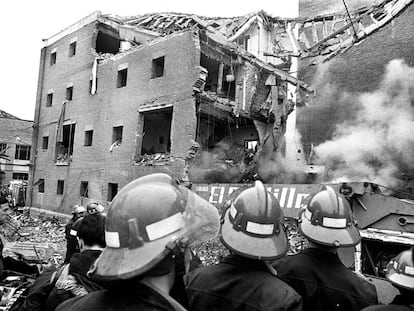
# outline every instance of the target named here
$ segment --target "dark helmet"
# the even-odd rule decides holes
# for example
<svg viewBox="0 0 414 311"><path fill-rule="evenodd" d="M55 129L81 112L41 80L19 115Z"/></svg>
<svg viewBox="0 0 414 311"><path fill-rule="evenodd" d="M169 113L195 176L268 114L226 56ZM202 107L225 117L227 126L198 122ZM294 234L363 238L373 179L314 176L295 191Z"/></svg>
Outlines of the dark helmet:
<svg viewBox="0 0 414 311"><path fill-rule="evenodd" d="M302 234L311 241L319 244L336 247L343 246L353 246L359 243L361 239L359 232L354 221L351 208L347 200L341 195L335 192L333 188L326 186L323 190L311 196L303 208L299 212L299 229Z"/></svg>
<svg viewBox="0 0 414 311"><path fill-rule="evenodd" d="M273 260L285 255L288 250L288 245L287 236L282 224L284 219L282 210L277 199L269 192L265 188L261 181L256 181L254 186L241 191L229 204L229 206L223 218L223 223L221 229L221 240L225 246L233 252L242 256L262 260Z"/></svg>
<svg viewBox="0 0 414 311"><path fill-rule="evenodd" d="M215 207L191 191L180 185L167 174L152 174L137 179L126 185L114 198L108 210L105 228L105 240L107 246L95 263L90 272L91 277L102 280L115 280L132 278L149 271L159 263L178 246L183 250L193 242L198 242L212 238L218 233L219 225L218 211Z"/></svg>
<svg viewBox="0 0 414 311"><path fill-rule="evenodd" d="M414 255L413 248L402 252L397 256L390 261L387 268L386 278L392 283L397 286L405 288L410 290L414 290Z"/></svg>

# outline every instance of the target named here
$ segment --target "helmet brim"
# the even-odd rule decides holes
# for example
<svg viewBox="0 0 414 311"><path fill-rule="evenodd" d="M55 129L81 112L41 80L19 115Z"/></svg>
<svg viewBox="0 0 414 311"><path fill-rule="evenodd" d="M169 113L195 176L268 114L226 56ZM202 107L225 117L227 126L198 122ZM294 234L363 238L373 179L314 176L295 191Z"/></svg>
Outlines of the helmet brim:
<svg viewBox="0 0 414 311"><path fill-rule="evenodd" d="M90 275L92 279L99 281L109 281L129 279L141 275L150 270L163 260L172 250L166 248L166 245L171 241L175 240L177 236L173 232L172 234L152 242L147 242L142 246L134 249L124 248L118 248L106 247L96 261ZM178 236L179 230L176 232Z"/></svg>
<svg viewBox="0 0 414 311"><path fill-rule="evenodd" d="M390 271L386 276L386 277L389 281L395 285L411 290L414 290L414 277L410 277L410 276L398 273L394 270L392 271ZM412 286L407 286L407 284L412 284Z"/></svg>
<svg viewBox="0 0 414 311"><path fill-rule="evenodd" d="M221 227L221 241L229 250L244 257L261 260L274 260L284 256L287 252L289 248L288 240L285 231L281 230L278 236L264 237L256 237L245 233L241 231L235 231L229 220L229 210L227 210L225 216L225 220Z"/></svg>
<svg viewBox="0 0 414 311"><path fill-rule="evenodd" d="M357 244L361 241L361 238L358 230L355 226L351 226L347 228L340 229L336 228L328 228L321 226L317 225L313 225L306 217L301 217L301 221L299 224L299 229L302 235L311 241L322 245L339 247L348 246L353 246Z"/></svg>

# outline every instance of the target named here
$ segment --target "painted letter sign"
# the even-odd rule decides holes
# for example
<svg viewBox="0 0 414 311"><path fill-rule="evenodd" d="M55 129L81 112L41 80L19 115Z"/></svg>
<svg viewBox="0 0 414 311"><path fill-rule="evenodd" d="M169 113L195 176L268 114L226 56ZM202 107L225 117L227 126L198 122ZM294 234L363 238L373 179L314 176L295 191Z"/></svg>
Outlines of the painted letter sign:
<svg viewBox="0 0 414 311"><path fill-rule="evenodd" d="M303 203L305 198L309 195L321 190L322 190L323 185L313 184L266 184L265 186L269 192L273 193L278 200L283 210L286 217L297 217L298 211ZM230 197L232 193L240 188L251 186L248 184L194 184L192 190L219 208L222 208L224 204Z"/></svg>

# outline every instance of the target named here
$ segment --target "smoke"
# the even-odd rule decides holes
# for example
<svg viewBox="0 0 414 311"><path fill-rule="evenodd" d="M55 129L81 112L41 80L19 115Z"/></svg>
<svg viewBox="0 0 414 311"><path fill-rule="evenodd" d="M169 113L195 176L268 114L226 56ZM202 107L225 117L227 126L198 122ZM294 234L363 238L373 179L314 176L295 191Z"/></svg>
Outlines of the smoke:
<svg viewBox="0 0 414 311"><path fill-rule="evenodd" d="M414 98L414 68L409 67L403 60L392 60L386 67L385 75L379 87L376 91L369 93L352 94L339 91L334 85L329 86L340 104L336 116L343 121L336 124L331 139L322 143L315 147L316 163L325 165L326 170L325 181L344 181L348 180L357 181L366 180L384 185L395 186L399 184L402 172L412 172L414 168L414 110L413 106ZM325 102L321 105L329 104ZM348 111L350 115L345 115Z"/></svg>
<svg viewBox="0 0 414 311"><path fill-rule="evenodd" d="M300 162L296 160L284 157L280 152L276 152L271 155L264 155L258 159L258 171L259 175L264 182L269 183L281 184L300 183L305 183L307 178L305 171L305 166Z"/></svg>
<svg viewBox="0 0 414 311"><path fill-rule="evenodd" d="M240 181L246 168L248 157L243 147L233 143L224 138L223 140L216 144L214 148L208 151L205 150L199 151L195 158L188 167L188 177L192 182L213 183L236 183Z"/></svg>

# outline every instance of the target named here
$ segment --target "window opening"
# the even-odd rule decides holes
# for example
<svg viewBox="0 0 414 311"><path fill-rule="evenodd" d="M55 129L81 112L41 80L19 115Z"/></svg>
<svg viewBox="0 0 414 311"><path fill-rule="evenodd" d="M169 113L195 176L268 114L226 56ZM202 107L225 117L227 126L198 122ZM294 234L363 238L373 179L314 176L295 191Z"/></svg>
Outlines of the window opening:
<svg viewBox="0 0 414 311"><path fill-rule="evenodd" d="M244 145L245 149L251 151L256 151L258 146L258 140L245 140Z"/></svg>
<svg viewBox="0 0 414 311"><path fill-rule="evenodd" d="M111 202L118 192L118 184L116 183L108 183L108 187L107 200L109 202Z"/></svg>
<svg viewBox="0 0 414 311"><path fill-rule="evenodd" d="M28 179L28 173L13 173L12 176L13 179L16 180L22 180L27 181Z"/></svg>
<svg viewBox="0 0 414 311"><path fill-rule="evenodd" d="M99 31L97 36L95 49L97 53L107 53L116 54L119 52L120 46L120 40L112 36L101 31Z"/></svg>
<svg viewBox="0 0 414 311"><path fill-rule="evenodd" d="M69 87L67 87L66 90L66 100L67 100L71 101L73 97L73 86Z"/></svg>
<svg viewBox="0 0 414 311"><path fill-rule="evenodd" d="M73 42L69 45L69 57L73 57L76 53L76 42L77 41Z"/></svg>
<svg viewBox="0 0 414 311"><path fill-rule="evenodd" d="M2 153L6 151L7 147L7 143L0 143L0 153Z"/></svg>
<svg viewBox="0 0 414 311"><path fill-rule="evenodd" d="M151 78L154 79L152 78L162 77L164 72L164 68L165 58L164 56L152 60L152 73Z"/></svg>
<svg viewBox="0 0 414 311"><path fill-rule="evenodd" d="M51 107L53 102L53 93L49 93L47 94L46 107Z"/></svg>
<svg viewBox="0 0 414 311"><path fill-rule="evenodd" d="M30 160L30 155L31 147L26 145L16 145L15 155L15 159L22 160Z"/></svg>
<svg viewBox="0 0 414 311"><path fill-rule="evenodd" d="M55 65L56 63L57 56L57 52L54 52L50 54L50 66Z"/></svg>
<svg viewBox="0 0 414 311"><path fill-rule="evenodd" d="M83 197L88 197L88 182L86 181L81 181L80 188L80 196Z"/></svg>
<svg viewBox="0 0 414 311"><path fill-rule="evenodd" d="M113 130L112 143L118 143L120 144L122 142L123 126L119 126L117 127L113 127Z"/></svg>
<svg viewBox="0 0 414 311"><path fill-rule="evenodd" d="M44 136L42 139L42 149L44 150L48 149L49 136L48 138L48 136Z"/></svg>
<svg viewBox="0 0 414 311"><path fill-rule="evenodd" d="M73 154L74 141L75 129L75 124L73 123L74 124L63 125L61 132L61 134L59 133L57 138L56 155L56 161L62 162L63 161L70 161L71 158Z"/></svg>
<svg viewBox="0 0 414 311"><path fill-rule="evenodd" d="M57 192L55 192L59 195L62 195L64 191L64 180L58 180L57 183Z"/></svg>
<svg viewBox="0 0 414 311"><path fill-rule="evenodd" d="M121 88L126 86L127 84L127 68L123 69L118 71L117 80L117 88Z"/></svg>
<svg viewBox="0 0 414 311"><path fill-rule="evenodd" d="M169 153L171 146L170 133L171 135L172 113L173 111L171 107L167 109L160 109L155 111L143 113L143 138L142 142L141 155L147 154L164 153Z"/></svg>
<svg viewBox="0 0 414 311"><path fill-rule="evenodd" d="M220 62L206 56L202 53L200 61L200 65L208 70L208 75L206 79L206 83L203 90L207 91L216 92L219 96L227 98L234 101L235 99L236 83L235 78L236 76L235 69L225 64L221 65ZM221 83L219 86L219 75L221 75ZM220 70L223 72L220 74Z"/></svg>
<svg viewBox="0 0 414 311"><path fill-rule="evenodd" d="M84 146L92 146L93 136L93 130L87 130L89 131L85 131Z"/></svg>
<svg viewBox="0 0 414 311"><path fill-rule="evenodd" d="M44 179L39 179L38 190L39 193L44 193L45 189L45 183Z"/></svg>

